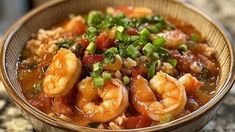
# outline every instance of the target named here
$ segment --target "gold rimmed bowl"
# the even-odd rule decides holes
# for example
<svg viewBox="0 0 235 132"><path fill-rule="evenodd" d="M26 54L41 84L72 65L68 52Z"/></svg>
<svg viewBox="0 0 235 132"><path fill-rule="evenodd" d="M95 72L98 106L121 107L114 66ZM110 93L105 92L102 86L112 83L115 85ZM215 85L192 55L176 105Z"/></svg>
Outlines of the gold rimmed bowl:
<svg viewBox="0 0 235 132"><path fill-rule="evenodd" d="M105 10L106 7L111 6L125 5L130 6L147 7L152 9L157 14L171 17L192 24L207 40L209 45L216 49L216 57L220 66L220 74L216 92L213 98L206 104L192 113L183 117L164 124L144 128L120 130L121 131L167 131L171 130L178 131L195 131L201 128L212 119L219 107L223 99L230 89L234 81L234 75L235 71L234 66L234 53L232 45L226 33L221 26L207 15L190 4L172 0L97 0L58 0L54 1L51 1L31 11L19 20L6 32L1 49L0 59L1 61L1 79L8 93L12 99L21 110L26 119L33 124L34 128L39 131L97 131L98 129L83 127L60 120L49 116L38 110L28 103L21 92L21 88L17 81L17 62L20 54L31 34L36 33L41 28L48 28L58 23L67 18L69 14L83 14L88 12L91 10ZM111 130L101 130L104 131L113 131Z"/></svg>

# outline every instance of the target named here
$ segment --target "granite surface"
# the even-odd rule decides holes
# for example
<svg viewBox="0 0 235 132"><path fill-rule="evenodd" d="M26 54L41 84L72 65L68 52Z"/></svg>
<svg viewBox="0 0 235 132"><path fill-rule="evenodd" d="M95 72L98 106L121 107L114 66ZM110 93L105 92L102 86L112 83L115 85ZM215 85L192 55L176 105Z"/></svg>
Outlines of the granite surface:
<svg viewBox="0 0 235 132"><path fill-rule="evenodd" d="M0 81L0 132L29 132L33 131L33 127L31 125L28 121L24 119L20 113L20 111L9 99ZM226 97L222 106L217 113L216 117L205 126L201 131L202 132L235 132L235 111L234 113L235 105L235 87L234 85L231 91ZM196 0L194 1L210 14L220 20L231 34L231 35L234 40L235 32L235 24L234 26L235 20L235 0Z"/></svg>

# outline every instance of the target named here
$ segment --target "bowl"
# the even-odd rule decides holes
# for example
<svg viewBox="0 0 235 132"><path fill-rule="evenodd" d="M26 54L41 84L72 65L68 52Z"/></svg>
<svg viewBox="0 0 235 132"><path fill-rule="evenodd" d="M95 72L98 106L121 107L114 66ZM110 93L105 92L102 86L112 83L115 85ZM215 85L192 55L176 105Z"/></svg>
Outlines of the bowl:
<svg viewBox="0 0 235 132"><path fill-rule="evenodd" d="M41 131L97 131L98 129L83 127L76 125L51 117L36 109L28 103L21 92L21 88L17 81L17 65L18 58L27 41L33 33L35 33L41 28L48 28L67 18L70 13L78 14L82 14L94 9L99 10L103 10L109 6L127 5L132 6L142 6L150 8L156 13L165 16L169 16L184 21L193 25L207 40L209 45L216 49L216 58L218 59L221 70L219 76L218 84L215 96L206 104L192 113L183 117L172 121L168 123L144 128L121 130L122 131L167 131L171 130L178 131L197 131L210 121L217 111L223 99L230 89L234 81L234 75L235 71L234 66L234 50L230 41L226 33L221 26L207 15L189 4L173 0L106 0L58 0L54 1L50 1L43 5L31 11L15 23L6 33L4 37L3 44L1 47L0 59L1 63L1 79L9 95L16 104L21 110L25 118L33 125L36 130ZM113 131L111 130L101 130L104 131Z"/></svg>

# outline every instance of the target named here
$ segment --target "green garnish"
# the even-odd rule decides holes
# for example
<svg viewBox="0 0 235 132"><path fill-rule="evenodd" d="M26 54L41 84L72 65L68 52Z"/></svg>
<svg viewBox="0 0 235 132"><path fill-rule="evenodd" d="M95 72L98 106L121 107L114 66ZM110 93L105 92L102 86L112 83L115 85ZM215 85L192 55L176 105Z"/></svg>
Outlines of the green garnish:
<svg viewBox="0 0 235 132"><path fill-rule="evenodd" d="M104 83L104 79L101 77L95 77L94 76L93 81L94 86L98 88L103 87Z"/></svg>
<svg viewBox="0 0 235 132"><path fill-rule="evenodd" d="M117 32L118 31L122 33L124 31L124 27L122 26L118 26L117 28Z"/></svg>
<svg viewBox="0 0 235 132"><path fill-rule="evenodd" d="M151 43L148 43L143 47L142 52L147 56L149 56L153 53L154 47Z"/></svg>
<svg viewBox="0 0 235 132"><path fill-rule="evenodd" d="M192 34L190 39L195 42L198 42L200 40L200 36L197 34Z"/></svg>
<svg viewBox="0 0 235 132"><path fill-rule="evenodd" d="M201 77L200 77L202 81L205 81L209 75L210 73L209 69L208 69L204 67L201 72Z"/></svg>
<svg viewBox="0 0 235 132"><path fill-rule="evenodd" d="M101 13L98 11L90 11L87 18L87 22L89 25L93 25L98 24L101 20Z"/></svg>
<svg viewBox="0 0 235 132"><path fill-rule="evenodd" d="M138 56L139 52L134 46L131 45L129 46L128 47L126 50L128 56L134 59Z"/></svg>
<svg viewBox="0 0 235 132"><path fill-rule="evenodd" d="M130 37L130 41L132 41L133 42L138 40L139 38L139 36L135 35L131 36Z"/></svg>
<svg viewBox="0 0 235 132"><path fill-rule="evenodd" d="M149 79L150 79L155 75L156 69L156 63L152 63L148 65L148 76L147 74L148 78Z"/></svg>
<svg viewBox="0 0 235 132"><path fill-rule="evenodd" d="M112 63L116 62L115 61L115 54L110 52L105 52L104 55L105 56L104 61L105 64Z"/></svg>
<svg viewBox="0 0 235 132"><path fill-rule="evenodd" d="M189 49L188 48L186 44L183 44L179 46L178 50L181 52L185 52Z"/></svg>
<svg viewBox="0 0 235 132"><path fill-rule="evenodd" d="M74 40L64 40L55 44L60 48L67 48L71 46L74 42Z"/></svg>
<svg viewBox="0 0 235 132"><path fill-rule="evenodd" d="M100 123L96 122L91 122L93 123L89 123L88 126L91 128L98 128L98 127Z"/></svg>
<svg viewBox="0 0 235 132"><path fill-rule="evenodd" d="M94 54L96 49L96 44L93 42L92 42L87 46L86 50L91 54Z"/></svg>
<svg viewBox="0 0 235 132"><path fill-rule="evenodd" d="M130 78L127 76L123 76L123 83L126 85L130 83Z"/></svg>
<svg viewBox="0 0 235 132"><path fill-rule="evenodd" d="M168 50L166 48L160 47L156 52L158 53L160 58L165 59L167 59L169 56Z"/></svg>
<svg viewBox="0 0 235 132"><path fill-rule="evenodd" d="M104 80L105 81L110 80L112 76L111 73L104 71L102 74L102 76Z"/></svg>
<svg viewBox="0 0 235 132"><path fill-rule="evenodd" d="M142 29L140 32L140 36L143 36L147 38L150 34L149 30L146 28Z"/></svg>
<svg viewBox="0 0 235 132"><path fill-rule="evenodd" d="M177 60L175 59L168 59L167 62L173 66L175 68L177 64Z"/></svg>
<svg viewBox="0 0 235 132"><path fill-rule="evenodd" d="M164 37L157 37L157 38L152 41L154 42L152 42L155 49L156 50L157 50L162 46L163 46L166 41Z"/></svg>
<svg viewBox="0 0 235 132"><path fill-rule="evenodd" d="M93 64L93 71L102 71L103 69L103 67L101 63L99 62L95 62L97 63Z"/></svg>
<svg viewBox="0 0 235 132"><path fill-rule="evenodd" d="M87 28L87 33L92 34L97 34L97 32L98 32L96 28L91 26L92 27Z"/></svg>
<svg viewBox="0 0 235 132"><path fill-rule="evenodd" d="M118 53L118 51L116 47L111 47L113 48L109 48L106 52L109 52L114 54Z"/></svg>

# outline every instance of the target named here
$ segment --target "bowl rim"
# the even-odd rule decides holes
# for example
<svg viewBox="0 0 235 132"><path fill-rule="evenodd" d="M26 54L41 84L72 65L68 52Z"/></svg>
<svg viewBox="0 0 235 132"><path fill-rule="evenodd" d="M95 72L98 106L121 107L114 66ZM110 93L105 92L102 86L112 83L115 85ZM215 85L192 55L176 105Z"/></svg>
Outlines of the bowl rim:
<svg viewBox="0 0 235 132"><path fill-rule="evenodd" d="M88 131L101 130L100 129L84 127L72 124L56 118L51 117L35 108L20 96L18 94L14 89L6 72L5 57L5 52L7 48L8 44L12 37L18 30L26 22L35 15L40 12L47 8L61 4L67 0L58 0L56 1L49 1L42 5L32 10L25 15L20 19L13 24L6 32L3 37L3 41L1 47L0 60L1 64L0 68L1 72L1 79L7 92L12 100L22 109L42 122L53 126L62 129L75 130L84 130ZM151 131L156 130L169 129L181 126L189 122L191 122L202 116L212 109L218 104L219 104L231 88L235 80L235 69L234 64L235 66L234 57L235 55L233 46L229 38L228 34L223 27L218 21L214 20L205 13L188 3L183 2L179 1L173 0L176 4L180 4L186 8L198 14L207 20L212 26L216 27L223 36L228 46L231 57L231 67L229 70L229 74L227 79L221 87L221 88L218 92L209 102L190 114L180 118L167 123L153 126L149 127L132 129L124 129L120 131ZM115 130L110 130L102 129L104 131L113 131Z"/></svg>

